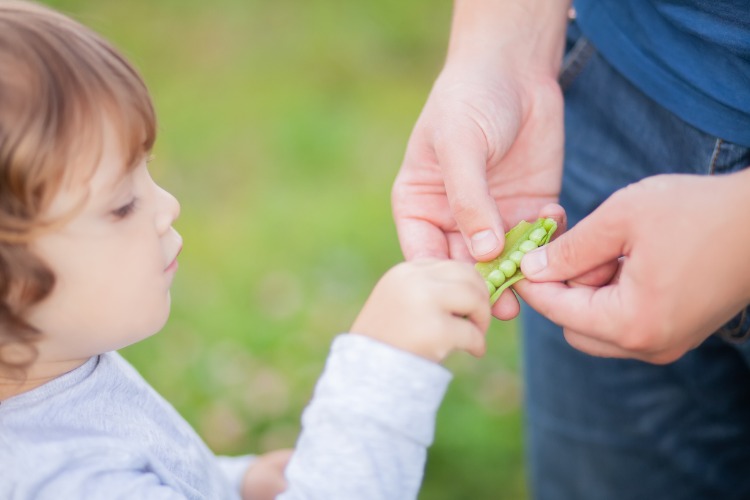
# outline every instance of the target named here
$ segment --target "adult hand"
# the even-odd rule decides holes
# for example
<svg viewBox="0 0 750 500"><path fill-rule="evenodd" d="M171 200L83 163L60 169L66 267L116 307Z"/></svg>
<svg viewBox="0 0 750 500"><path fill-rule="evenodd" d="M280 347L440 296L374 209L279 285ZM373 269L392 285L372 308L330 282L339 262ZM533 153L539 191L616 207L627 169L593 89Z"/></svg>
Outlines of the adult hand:
<svg viewBox="0 0 750 500"><path fill-rule="evenodd" d="M523 219L535 219L543 205L556 201L560 190L563 146L562 97L556 79L565 22L564 2L560 2L559 12L542 3L540 14L532 15L515 4L505 6L502 2L457 2L451 46L446 64L435 84L411 135L403 162L392 191L393 211L400 242L406 258L429 257L487 261L502 252L504 231ZM508 319L518 314L518 304L513 293L505 293L492 310L498 318ZM530 39L545 47L545 57L535 57L527 51ZM482 33L487 30L479 45L472 45L472 36ZM536 29L542 35L527 35ZM510 36L522 30L525 36ZM501 40L501 34L508 34L508 40ZM531 9L534 2L529 2L525 8Z"/></svg>
<svg viewBox="0 0 750 500"><path fill-rule="evenodd" d="M525 218L535 218L541 206L556 200L560 190L562 147L562 104L559 89L553 84L546 87L539 84L516 82L516 76L477 75L470 81L461 71L448 69L438 78L410 139L402 166L394 184L392 202L400 241L407 259L423 256L466 259L490 260L501 252L504 231Z"/></svg>
<svg viewBox="0 0 750 500"><path fill-rule="evenodd" d="M745 229L750 203L750 175L749 171L718 177L667 175L651 177L618 191L589 216L550 244L526 255L521 263L526 279L515 285L516 291L534 308L564 329L565 338L573 347L596 356L635 358L655 363L670 363L698 345L750 302L750 233Z"/></svg>

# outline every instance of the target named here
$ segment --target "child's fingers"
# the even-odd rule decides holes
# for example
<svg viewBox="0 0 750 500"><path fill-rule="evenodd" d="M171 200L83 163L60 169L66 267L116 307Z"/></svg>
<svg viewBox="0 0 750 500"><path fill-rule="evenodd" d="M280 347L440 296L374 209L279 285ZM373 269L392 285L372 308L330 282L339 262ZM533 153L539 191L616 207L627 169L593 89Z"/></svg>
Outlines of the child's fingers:
<svg viewBox="0 0 750 500"><path fill-rule="evenodd" d="M457 281L472 280L478 274L475 269L473 264L467 261L451 260L424 260L420 262L424 267L424 270L429 273L428 275L436 279L452 281Z"/></svg>
<svg viewBox="0 0 750 500"><path fill-rule="evenodd" d="M484 333L487 329L476 325L472 318L455 317L449 320L447 327L450 335L454 336L456 349L462 350L476 357L480 357L484 355L486 351L486 339Z"/></svg>
<svg viewBox="0 0 750 500"><path fill-rule="evenodd" d="M484 284L480 279L478 284L474 279L460 284L450 283L444 283L435 288L438 302L443 310L455 316L463 318L467 318L483 331L489 327L491 317L488 296L488 292Z"/></svg>

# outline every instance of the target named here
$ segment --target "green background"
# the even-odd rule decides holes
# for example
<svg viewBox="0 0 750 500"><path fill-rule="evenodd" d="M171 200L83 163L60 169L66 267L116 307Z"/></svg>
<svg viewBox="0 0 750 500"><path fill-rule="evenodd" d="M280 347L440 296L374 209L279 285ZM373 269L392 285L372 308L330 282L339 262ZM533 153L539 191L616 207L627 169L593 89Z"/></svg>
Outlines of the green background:
<svg viewBox="0 0 750 500"><path fill-rule="evenodd" d="M140 69L152 92L160 121L152 175L182 202L182 215L175 225L186 241L173 291L173 311L170 321L161 333L122 352L182 414L218 454L260 452L293 445L299 430L299 418L320 372L332 337L348 328L381 273L402 259L390 212L390 190L412 128L445 56L452 2L429 0L381 0L374 2L315 1L181 0L59 0L46 2L103 33ZM481 361L458 353L446 365L456 374L439 415L435 442L430 451L421 499L521 499L526 497L522 456L522 424L517 325L495 321L488 334L489 352Z"/></svg>

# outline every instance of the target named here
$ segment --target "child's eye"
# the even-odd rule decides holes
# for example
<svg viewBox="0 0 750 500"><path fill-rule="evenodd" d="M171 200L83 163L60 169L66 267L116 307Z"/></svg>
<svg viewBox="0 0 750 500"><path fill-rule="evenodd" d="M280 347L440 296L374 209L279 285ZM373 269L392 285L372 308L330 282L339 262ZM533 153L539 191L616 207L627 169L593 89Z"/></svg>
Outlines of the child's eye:
<svg viewBox="0 0 750 500"><path fill-rule="evenodd" d="M135 209L137 204L137 198L133 198L130 202L112 211L112 214L118 219L122 219L126 217L132 213Z"/></svg>

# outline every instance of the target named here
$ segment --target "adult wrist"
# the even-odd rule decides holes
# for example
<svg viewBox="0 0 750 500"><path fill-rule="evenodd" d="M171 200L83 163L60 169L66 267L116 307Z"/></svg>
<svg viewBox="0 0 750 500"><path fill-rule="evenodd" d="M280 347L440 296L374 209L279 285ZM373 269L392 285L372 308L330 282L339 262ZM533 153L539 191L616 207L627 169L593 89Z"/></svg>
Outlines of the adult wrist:
<svg viewBox="0 0 750 500"><path fill-rule="evenodd" d="M536 74L556 79L559 69L563 51L570 1L550 0L501 1L497 0L455 0L451 34L445 66L467 66L473 68L491 68L497 66L509 66L515 72Z"/></svg>

